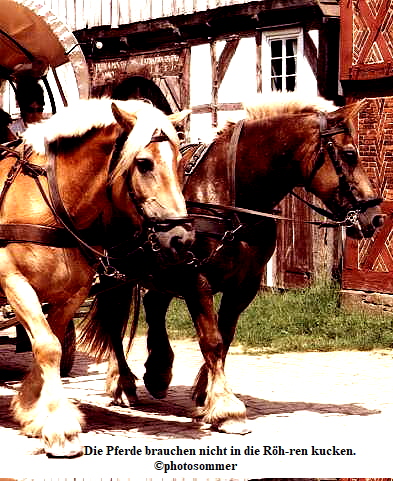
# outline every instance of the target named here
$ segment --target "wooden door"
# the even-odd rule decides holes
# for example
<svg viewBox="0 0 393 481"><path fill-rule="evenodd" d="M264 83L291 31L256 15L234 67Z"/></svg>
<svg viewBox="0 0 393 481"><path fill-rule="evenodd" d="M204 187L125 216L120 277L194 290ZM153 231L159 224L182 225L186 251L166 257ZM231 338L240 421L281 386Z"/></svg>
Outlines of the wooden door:
<svg viewBox="0 0 393 481"><path fill-rule="evenodd" d="M313 238L311 225L304 222L311 220L312 212L306 205L289 194L284 199L279 206L283 216L295 219L297 222L282 221L278 221L277 228L277 240L275 256L275 285L282 288L303 287L308 286L313 276L313 255L312 242ZM304 197L309 201L312 201L312 196L301 189L295 189L296 193Z"/></svg>

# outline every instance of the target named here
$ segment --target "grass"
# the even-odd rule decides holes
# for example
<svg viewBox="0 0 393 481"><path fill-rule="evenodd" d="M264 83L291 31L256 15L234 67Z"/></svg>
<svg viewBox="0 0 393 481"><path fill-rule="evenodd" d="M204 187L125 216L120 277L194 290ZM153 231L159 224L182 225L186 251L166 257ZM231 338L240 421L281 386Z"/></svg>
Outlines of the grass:
<svg viewBox="0 0 393 481"><path fill-rule="evenodd" d="M370 313L363 311L348 311L339 307L339 291L337 285L330 283L320 283L308 288L288 291L283 293L261 292L241 316L233 345L240 345L245 353L278 353L296 351L368 350L376 348L393 348L393 316L388 314ZM195 331L184 302L176 299L171 305L168 313L167 322L170 339L195 338ZM217 296L216 303L220 302Z"/></svg>

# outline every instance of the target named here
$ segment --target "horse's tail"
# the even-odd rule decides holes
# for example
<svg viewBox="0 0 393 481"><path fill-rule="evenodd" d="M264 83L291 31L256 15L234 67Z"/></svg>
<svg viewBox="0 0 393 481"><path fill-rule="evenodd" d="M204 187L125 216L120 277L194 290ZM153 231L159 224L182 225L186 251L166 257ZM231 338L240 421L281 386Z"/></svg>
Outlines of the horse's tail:
<svg viewBox="0 0 393 481"><path fill-rule="evenodd" d="M81 347L87 352L96 356L99 361L106 360L113 351L113 343L120 339L123 340L127 333L128 325L130 339L128 344L127 353L130 348L137 329L140 307L140 290L138 284L121 283L107 276L103 276L100 280L98 293L96 293L90 310L80 324L80 332L78 340ZM131 308L133 312L130 325L129 327L130 314Z"/></svg>

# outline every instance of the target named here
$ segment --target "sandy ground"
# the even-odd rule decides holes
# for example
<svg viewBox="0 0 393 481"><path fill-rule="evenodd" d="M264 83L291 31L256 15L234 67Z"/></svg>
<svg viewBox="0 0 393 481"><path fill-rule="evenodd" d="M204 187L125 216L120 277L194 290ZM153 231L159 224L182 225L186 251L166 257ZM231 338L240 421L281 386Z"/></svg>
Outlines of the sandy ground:
<svg viewBox="0 0 393 481"><path fill-rule="evenodd" d="M49 460L43 452L40 440L22 437L9 412L10 402L31 361L31 353L15 354L13 345L0 345L0 416L1 476L23 477L27 479L60 479L69 476L86 479L128 478L133 479L217 479L237 479L269 477L348 477L392 476L391 436L393 415L392 380L393 351L311 353L299 353L252 356L229 354L226 373L233 391L247 405L249 426L253 432L244 436L231 435L215 432L192 421L191 387L202 361L197 343L189 341L172 342L175 353L174 377L166 400L154 400L145 390L142 381L146 356L145 338L136 339L129 361L138 379L139 404L131 409L109 406L110 400L104 392L106 363L98 364L84 353L77 352L73 371L63 381L67 395L77 403L86 417L86 425L80 439L87 449L97 453L70 460ZM220 471L207 472L205 463L213 460L236 466ZM142 449L139 455L108 453L108 445L120 449ZM177 449L174 455L151 455L151 449ZM194 449L196 454L187 455L186 449ZM155 466L157 460L162 461L165 467Z"/></svg>

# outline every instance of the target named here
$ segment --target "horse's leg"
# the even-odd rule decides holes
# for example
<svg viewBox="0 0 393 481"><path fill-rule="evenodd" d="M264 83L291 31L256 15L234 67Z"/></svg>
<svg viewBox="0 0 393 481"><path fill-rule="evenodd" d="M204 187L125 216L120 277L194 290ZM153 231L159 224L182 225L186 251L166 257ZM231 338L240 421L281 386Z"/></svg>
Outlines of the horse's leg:
<svg viewBox="0 0 393 481"><path fill-rule="evenodd" d="M218 316L218 328L223 341L222 358L223 364L225 364L226 356L235 334L238 320L241 313L245 310L255 297L260 287L262 273L256 277L251 279L247 279L247 282L240 285L232 286L224 290L221 300ZM200 398L198 403L203 404L204 398L206 392L208 380L208 368L205 363L201 369L198 376L197 385L195 391L199 393Z"/></svg>
<svg viewBox="0 0 393 481"><path fill-rule="evenodd" d="M198 286L198 294L194 292L185 298L199 337L199 343L205 362L198 376L194 391L194 396L198 406L196 416L220 431L230 433L245 434L250 431L245 424L246 416L246 409L244 403L235 396L228 385L225 377L223 357L224 347L221 335L218 329L217 318L213 304L213 296L206 281L199 275ZM200 376L206 376L206 382L199 382Z"/></svg>
<svg viewBox="0 0 393 481"><path fill-rule="evenodd" d="M226 356L235 334L238 320L242 312L246 309L256 296L260 288L262 273L256 277L254 277L241 284L224 290L220 305L218 317L218 327L223 340L223 359L225 363Z"/></svg>
<svg viewBox="0 0 393 481"><path fill-rule="evenodd" d="M166 294L151 290L146 293L143 300L148 328L147 340L148 358L145 364L146 370L144 377L144 382L146 387L152 396L158 399L162 399L166 396L168 387L172 378L172 368L174 356L168 337L166 329L166 313L172 298L171 294Z"/></svg>
<svg viewBox="0 0 393 481"><path fill-rule="evenodd" d="M128 365L124 351L122 340L122 336L119 334L117 338L113 337L112 340L113 351L110 352L106 379L106 391L112 398L111 404L126 407L134 405L138 400L136 392L136 387L135 383L136 377L132 372Z"/></svg>
<svg viewBox="0 0 393 481"><path fill-rule="evenodd" d="M80 344L90 352L96 355L99 360L108 360L108 366L106 380L106 392L112 399L112 404L122 406L131 406L137 401L135 381L136 377L129 368L123 346L123 340L129 320L131 305L133 301L133 290L129 283L122 283L109 276L101 276L97 293L93 287L90 294L95 296L93 303L81 324L81 332L79 338ZM138 318L134 316L133 327Z"/></svg>
<svg viewBox="0 0 393 481"><path fill-rule="evenodd" d="M126 356L123 345L123 340L129 320L133 297L137 295L137 291L138 287L131 289L129 284L119 284L119 281L114 281L109 277L101 278L100 285L107 291L98 296L97 313L97 318L102 321L104 316L106 322L110 323L109 335L111 347L108 362L108 367L106 379L106 391L112 398L111 404L126 407L130 407L138 401L135 381L137 378L132 372L127 362ZM135 311L130 336L130 344L135 334L139 313L139 300L138 307L133 306ZM114 289L110 288L113 281L114 283Z"/></svg>
<svg viewBox="0 0 393 481"><path fill-rule="evenodd" d="M82 417L76 406L69 402L64 392L60 376L61 345L57 336L53 333L47 320L42 311L36 292L23 276L14 269L3 269L1 283L4 291L19 320L27 331L32 344L34 358L31 371L23 382L19 392L13 401L12 405L15 417L21 424L22 430L26 435L43 438L46 453L52 456L71 457L81 454L81 447L78 436L81 431L81 421ZM62 323L64 327L58 329L60 335L64 334L67 322L71 316L69 312L82 301L85 294L81 292L79 297L75 296L66 309L67 319Z"/></svg>

